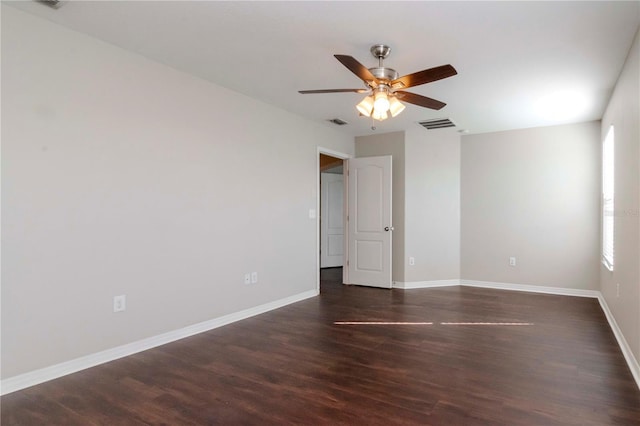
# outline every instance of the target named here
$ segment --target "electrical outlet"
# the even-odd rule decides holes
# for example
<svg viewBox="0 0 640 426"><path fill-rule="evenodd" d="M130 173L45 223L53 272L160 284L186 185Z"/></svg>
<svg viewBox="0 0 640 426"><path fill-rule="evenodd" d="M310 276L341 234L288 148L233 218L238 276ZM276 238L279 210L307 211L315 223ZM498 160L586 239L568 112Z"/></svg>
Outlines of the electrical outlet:
<svg viewBox="0 0 640 426"><path fill-rule="evenodd" d="M251 275L251 283L253 284L258 283L258 273L256 272L252 272Z"/></svg>
<svg viewBox="0 0 640 426"><path fill-rule="evenodd" d="M410 266L414 266L415 264L415 258L413 257L409 257L409 264Z"/></svg>
<svg viewBox="0 0 640 426"><path fill-rule="evenodd" d="M509 260L509 265L513 267L517 266L516 265L516 257L510 257Z"/></svg>
<svg viewBox="0 0 640 426"><path fill-rule="evenodd" d="M244 273L244 284L251 284L251 275L250 273L246 273L245 275Z"/></svg>
<svg viewBox="0 0 640 426"><path fill-rule="evenodd" d="M126 295L122 295L118 296L114 296L113 301L113 312L118 312L125 311L126 309Z"/></svg>

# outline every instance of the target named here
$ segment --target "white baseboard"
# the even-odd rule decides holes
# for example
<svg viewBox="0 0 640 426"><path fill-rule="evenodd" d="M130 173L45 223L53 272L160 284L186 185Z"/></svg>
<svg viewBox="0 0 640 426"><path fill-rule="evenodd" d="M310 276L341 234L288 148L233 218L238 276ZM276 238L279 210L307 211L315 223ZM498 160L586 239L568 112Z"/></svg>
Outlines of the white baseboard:
<svg viewBox="0 0 640 426"><path fill-rule="evenodd" d="M175 341L204 332L241 320L292 304L318 295L318 290L311 290L302 293L213 319L172 331L82 357L5 379L0 382L0 394L4 395L95 366Z"/></svg>
<svg viewBox="0 0 640 426"><path fill-rule="evenodd" d="M442 287L455 286L460 285L460 279L447 279L445 280L419 281L411 282L405 282L393 281L393 288L404 289L410 289L429 288Z"/></svg>
<svg viewBox="0 0 640 426"><path fill-rule="evenodd" d="M638 361L635 357L629 345L621 331L602 294L601 293L598 297L601 307L606 317L620 347L629 367L639 389L640 387L640 365Z"/></svg>
<svg viewBox="0 0 640 426"><path fill-rule="evenodd" d="M461 285L466 286L484 288L499 289L517 291L530 292L547 294L597 298L600 296L600 292L596 290L591 290L577 289L558 287L552 287L507 283L491 282L472 280L463 280L459 280Z"/></svg>
<svg viewBox="0 0 640 426"><path fill-rule="evenodd" d="M403 282L395 281L392 288L405 289L433 288L437 287L462 286L508 290L560 295L583 297L598 298L600 294L600 291L593 290L573 289L569 288L528 285L509 283L490 282L473 280L453 279L445 280L422 281L408 282Z"/></svg>

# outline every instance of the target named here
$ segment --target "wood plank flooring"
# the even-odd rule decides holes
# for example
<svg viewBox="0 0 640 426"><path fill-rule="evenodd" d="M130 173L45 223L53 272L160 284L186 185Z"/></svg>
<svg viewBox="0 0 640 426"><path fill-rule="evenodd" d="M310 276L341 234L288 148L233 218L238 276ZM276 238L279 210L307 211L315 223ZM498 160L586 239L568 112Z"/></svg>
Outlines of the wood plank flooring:
<svg viewBox="0 0 640 426"><path fill-rule="evenodd" d="M275 425L294 424L317 425L640 425L640 394L597 301L593 299L460 287L408 290L387 290L340 285L340 269L324 270L321 296L164 346L4 396L1 400L1 425ZM406 323L402 324L335 324L340 321ZM463 324L459 323L505 323L521 325Z"/></svg>

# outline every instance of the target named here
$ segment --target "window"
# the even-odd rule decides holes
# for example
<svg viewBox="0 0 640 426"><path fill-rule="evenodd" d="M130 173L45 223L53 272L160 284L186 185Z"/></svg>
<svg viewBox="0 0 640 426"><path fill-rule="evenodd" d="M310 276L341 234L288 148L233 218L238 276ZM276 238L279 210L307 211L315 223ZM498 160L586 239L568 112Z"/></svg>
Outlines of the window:
<svg viewBox="0 0 640 426"><path fill-rule="evenodd" d="M614 129L611 125L607 134L603 144L603 165L602 170L603 174L602 187L602 262L609 270L613 271L614 261L614 160Z"/></svg>

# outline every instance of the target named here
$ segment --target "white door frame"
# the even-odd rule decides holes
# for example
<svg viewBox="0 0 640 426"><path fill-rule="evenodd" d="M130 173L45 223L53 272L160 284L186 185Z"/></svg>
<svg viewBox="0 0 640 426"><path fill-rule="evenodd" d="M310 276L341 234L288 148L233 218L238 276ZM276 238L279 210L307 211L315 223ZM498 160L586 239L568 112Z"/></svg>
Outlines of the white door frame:
<svg viewBox="0 0 640 426"><path fill-rule="evenodd" d="M344 153L318 146L316 156L316 212L318 212L316 215L316 288L319 294L320 290L320 205L320 164L319 159L321 154L327 155L345 160L353 157L353 155ZM348 197L347 184L348 162L344 162L343 173L344 178L343 182L344 186L343 219L343 223L347 224L346 217L346 213L348 210ZM343 282L348 282L348 269L344 265L347 265L348 253L347 238L343 237L344 243L343 278Z"/></svg>

